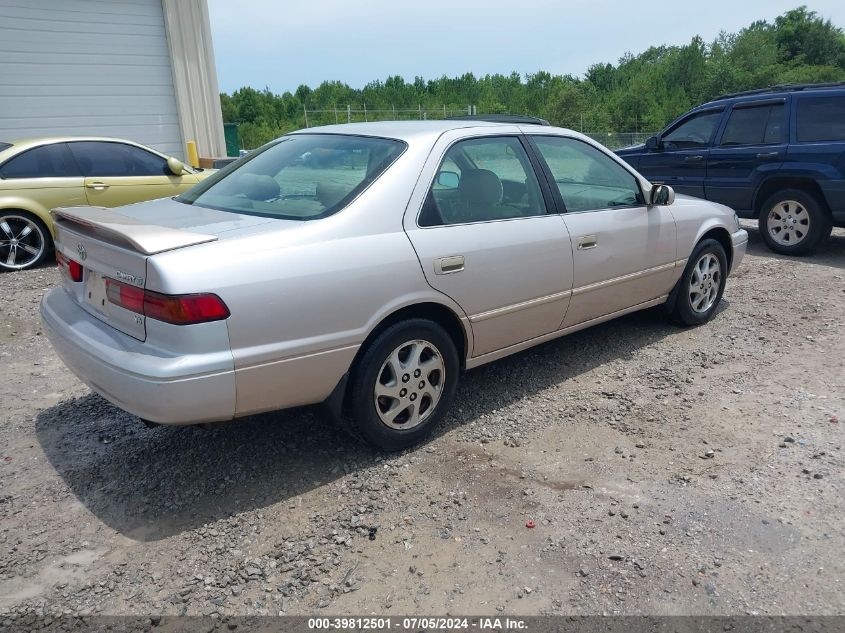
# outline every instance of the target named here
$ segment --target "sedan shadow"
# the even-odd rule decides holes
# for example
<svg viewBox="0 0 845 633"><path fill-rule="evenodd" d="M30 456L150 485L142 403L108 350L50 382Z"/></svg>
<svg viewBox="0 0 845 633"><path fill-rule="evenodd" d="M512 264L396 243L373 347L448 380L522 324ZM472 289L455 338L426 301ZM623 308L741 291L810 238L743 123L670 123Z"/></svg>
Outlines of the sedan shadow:
<svg viewBox="0 0 845 633"><path fill-rule="evenodd" d="M195 427L144 427L138 420L94 394L63 401L37 415L36 434L47 458L78 499L101 521L128 537L150 542L243 512L283 502L389 457L348 437L338 426L309 409L259 415L206 429ZM471 371L464 377L449 415L437 432L442 434L500 408L617 359L631 357L641 349L682 330L665 322L659 309L651 309L602 324Z"/></svg>

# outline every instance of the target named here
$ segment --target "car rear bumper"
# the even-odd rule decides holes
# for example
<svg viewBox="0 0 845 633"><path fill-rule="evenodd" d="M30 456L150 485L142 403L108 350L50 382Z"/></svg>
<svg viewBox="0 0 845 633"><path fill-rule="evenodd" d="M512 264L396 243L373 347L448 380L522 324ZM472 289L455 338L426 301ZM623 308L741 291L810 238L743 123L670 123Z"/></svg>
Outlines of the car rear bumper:
<svg viewBox="0 0 845 633"><path fill-rule="evenodd" d="M746 253L748 241L748 233L743 229L739 229L731 235L733 254L731 262L731 273L735 271L742 261Z"/></svg>
<svg viewBox="0 0 845 633"><path fill-rule="evenodd" d="M41 304L41 316L45 331L55 350L71 371L95 391L117 406L144 419L159 423L179 425L233 419L235 407L235 385L234 370L230 351L227 356L219 351L206 354L178 354L166 353L120 332L95 318L75 303L64 288L49 290ZM225 323L217 322L219 326L225 328Z"/></svg>

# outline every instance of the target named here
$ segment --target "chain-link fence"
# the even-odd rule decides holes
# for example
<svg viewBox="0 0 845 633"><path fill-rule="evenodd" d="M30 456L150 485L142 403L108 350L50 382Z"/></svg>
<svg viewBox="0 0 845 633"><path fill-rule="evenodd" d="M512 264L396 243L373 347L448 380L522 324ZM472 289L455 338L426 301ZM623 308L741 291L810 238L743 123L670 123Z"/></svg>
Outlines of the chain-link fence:
<svg viewBox="0 0 845 633"><path fill-rule="evenodd" d="M304 109L306 127L345 123L399 120L440 120L455 116L468 115L471 111L470 106L464 108L444 107L434 109L418 107L412 108L369 109L365 105L361 108L341 107L330 109L310 110Z"/></svg>
<svg viewBox="0 0 845 633"><path fill-rule="evenodd" d="M618 149L644 143L647 139L655 133L637 132L619 133L615 132L597 133L585 133L584 134L611 149Z"/></svg>

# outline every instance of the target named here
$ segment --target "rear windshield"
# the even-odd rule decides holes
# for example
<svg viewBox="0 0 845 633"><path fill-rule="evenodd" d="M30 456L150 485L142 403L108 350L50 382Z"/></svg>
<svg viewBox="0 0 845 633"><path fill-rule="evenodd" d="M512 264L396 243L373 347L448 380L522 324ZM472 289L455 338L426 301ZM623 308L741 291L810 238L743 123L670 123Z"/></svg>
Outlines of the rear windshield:
<svg viewBox="0 0 845 633"><path fill-rule="evenodd" d="M182 202L225 211L276 218L306 220L325 217L342 209L370 184L402 153L406 145L399 141L381 138L324 134L297 134L288 136L237 161L176 199Z"/></svg>

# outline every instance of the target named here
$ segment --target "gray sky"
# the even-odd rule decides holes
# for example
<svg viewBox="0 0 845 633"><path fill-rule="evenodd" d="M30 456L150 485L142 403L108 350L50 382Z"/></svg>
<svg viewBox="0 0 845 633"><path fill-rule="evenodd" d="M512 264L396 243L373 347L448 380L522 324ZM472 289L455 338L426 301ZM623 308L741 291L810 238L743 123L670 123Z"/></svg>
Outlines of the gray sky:
<svg viewBox="0 0 845 633"><path fill-rule="evenodd" d="M638 0L627 2L603 0L524 0L520 2L491 0L209 0L209 6L220 89L228 93L244 85L261 89L267 86L274 92L294 91L299 84L317 85L324 80L340 80L357 89L369 81L399 74L409 80L418 75L428 79L471 72L475 74L547 71L557 74L583 75L589 65L599 62L615 62L626 52L638 53L652 45L686 43L697 33L709 42L722 30L735 31L758 19L771 19L801 4L802 0L711 0L685 4L677 0ZM807 1L807 6L841 27L845 26L845 3L840 0Z"/></svg>

